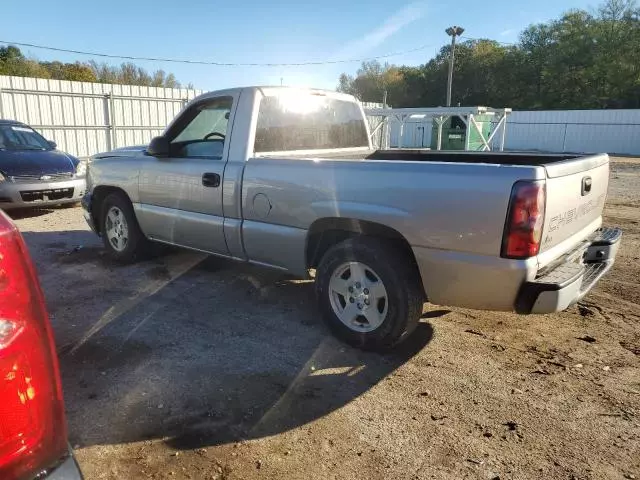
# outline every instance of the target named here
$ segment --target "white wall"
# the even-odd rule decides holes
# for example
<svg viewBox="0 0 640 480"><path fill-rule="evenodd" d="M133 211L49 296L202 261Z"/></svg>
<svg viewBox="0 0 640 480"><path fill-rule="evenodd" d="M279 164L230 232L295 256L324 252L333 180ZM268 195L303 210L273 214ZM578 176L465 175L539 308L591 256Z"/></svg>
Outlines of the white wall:
<svg viewBox="0 0 640 480"><path fill-rule="evenodd" d="M515 111L508 117L506 133L505 150L536 150L554 152L575 152L582 153L601 152L636 155L640 155L640 110L566 110L562 111ZM414 121L405 123L402 138L402 147L407 148L429 147L431 138L431 118L425 121ZM389 141L391 146L398 146L400 137L400 124L390 117L389 126Z"/></svg>
<svg viewBox="0 0 640 480"><path fill-rule="evenodd" d="M515 111L508 120L506 148L524 150L530 149L563 152L601 152L640 155L640 110L571 110L567 111Z"/></svg>
<svg viewBox="0 0 640 480"><path fill-rule="evenodd" d="M119 147L147 143L154 136L161 134L164 128L177 114L187 101L203 92L197 90L115 85L5 76L0 76L0 118L19 120L34 127L47 138L56 141L61 149L77 156L86 156ZM536 150L558 152L603 152L640 155L640 110L568 110L562 111L516 111L508 118L505 148L511 150ZM406 122L402 138L402 146L412 148L429 147L431 138L431 120ZM391 146L399 145L399 123L390 120L387 135ZM379 135L374 138L374 145L380 145ZM377 119L371 118L369 123L374 124ZM365 106L380 106L378 103Z"/></svg>
<svg viewBox="0 0 640 480"><path fill-rule="evenodd" d="M199 90L163 88L66 81L6 76L0 76L0 118L17 120L30 125L48 139L56 141L59 149L77 156L86 156L124 146L148 143L152 137L161 134L167 123L171 121L187 101L200 94Z"/></svg>

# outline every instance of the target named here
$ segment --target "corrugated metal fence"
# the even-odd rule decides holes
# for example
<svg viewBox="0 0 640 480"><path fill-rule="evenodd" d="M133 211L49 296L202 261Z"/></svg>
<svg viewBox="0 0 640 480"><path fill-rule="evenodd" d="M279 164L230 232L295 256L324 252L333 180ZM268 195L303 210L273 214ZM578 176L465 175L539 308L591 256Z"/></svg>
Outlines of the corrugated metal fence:
<svg viewBox="0 0 640 480"><path fill-rule="evenodd" d="M640 155L640 110L580 110L558 111L515 111L508 119L506 146L511 149L527 150L531 149L558 152L603 152L636 155Z"/></svg>
<svg viewBox="0 0 640 480"><path fill-rule="evenodd" d="M200 90L163 88L66 81L6 76L0 76L0 118L22 121L37 129L45 138L56 141L60 149L77 156L82 157L128 145L145 144L154 136L161 134L165 127L181 109L185 103L201 93Z"/></svg>
<svg viewBox="0 0 640 480"><path fill-rule="evenodd" d="M0 76L0 118L19 120L34 127L47 138L56 141L61 149L77 156L86 156L124 146L147 143L154 136L159 135L181 109L185 103L200 94L201 90L160 88ZM508 119L505 148L512 150L536 150L558 152L604 152L640 155L640 110L576 110L572 111L515 111ZM430 119L425 121L410 121L405 123L402 140L403 147L429 147L432 128ZM399 122L390 121L388 127L379 129L373 139L374 147L384 146L387 138L390 146L397 146L399 138ZM379 119L373 117L368 119L373 127ZM365 104L365 106L381 108L381 104Z"/></svg>

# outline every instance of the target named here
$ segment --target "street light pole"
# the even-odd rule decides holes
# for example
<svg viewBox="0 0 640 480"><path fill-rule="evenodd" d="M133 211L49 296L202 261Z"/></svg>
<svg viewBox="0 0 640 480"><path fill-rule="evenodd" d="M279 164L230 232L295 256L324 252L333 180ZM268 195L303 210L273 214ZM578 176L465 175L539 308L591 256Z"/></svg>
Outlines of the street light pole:
<svg viewBox="0 0 640 480"><path fill-rule="evenodd" d="M454 63L455 47L456 37L462 35L464 28L457 26L452 26L445 30L448 35L452 37L451 42L451 49L449 63L449 67L447 89L447 93L446 106L451 106L452 96L452 91L453 71Z"/></svg>

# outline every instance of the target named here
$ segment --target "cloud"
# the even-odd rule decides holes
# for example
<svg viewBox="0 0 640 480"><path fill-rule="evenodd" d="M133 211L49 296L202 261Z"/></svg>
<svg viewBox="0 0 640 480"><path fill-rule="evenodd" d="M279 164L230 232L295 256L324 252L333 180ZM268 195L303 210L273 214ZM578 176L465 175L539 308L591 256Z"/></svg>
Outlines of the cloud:
<svg viewBox="0 0 640 480"><path fill-rule="evenodd" d="M515 31L514 29L506 29L500 33L500 36L508 36L512 35Z"/></svg>
<svg viewBox="0 0 640 480"><path fill-rule="evenodd" d="M390 17L382 24L362 37L351 41L331 58L337 60L348 59L360 56L380 45L388 38L396 33L408 25L418 20L425 14L426 6L426 2L422 1L416 1L405 6Z"/></svg>

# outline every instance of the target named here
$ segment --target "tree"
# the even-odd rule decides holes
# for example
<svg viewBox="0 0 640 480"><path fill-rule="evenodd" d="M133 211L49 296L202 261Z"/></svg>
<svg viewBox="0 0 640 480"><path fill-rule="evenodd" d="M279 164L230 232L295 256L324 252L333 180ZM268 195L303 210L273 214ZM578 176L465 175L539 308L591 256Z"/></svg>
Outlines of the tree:
<svg viewBox="0 0 640 480"><path fill-rule="evenodd" d="M0 47L0 75L7 75L76 81L110 83L176 88L180 88L180 84L173 74L159 70L151 74L144 69L132 63L124 63L119 66L114 66L104 63L100 64L92 60L86 63L79 62L71 63L63 63L59 61L43 62L26 58L18 47L10 45L5 47Z"/></svg>
<svg viewBox="0 0 640 480"><path fill-rule="evenodd" d="M457 45L453 89L453 104L503 106L522 109L585 108L640 108L640 10L633 0L608 0L594 11L572 10L549 22L529 26L520 34L519 43L513 46L503 45L491 40L468 40ZM372 62L364 62L354 77L343 73L339 78L338 90L353 94L364 101L380 101L384 89L389 90L389 104L396 107L444 105L450 48L447 44L431 61L419 66L397 66Z"/></svg>
<svg viewBox="0 0 640 480"><path fill-rule="evenodd" d="M0 62L6 62L12 60L24 60L24 57L21 52L19 48L14 46L10 45L5 47L0 47Z"/></svg>
<svg viewBox="0 0 640 480"><path fill-rule="evenodd" d="M40 65L49 72L50 78L54 79L63 80L77 81L96 82L97 80L95 74L88 65L77 62L75 63L63 63L56 61L52 62L40 62Z"/></svg>
<svg viewBox="0 0 640 480"><path fill-rule="evenodd" d="M180 88L180 84L172 73L167 74L164 70L158 70L150 74L146 70L131 63L124 63L117 67L109 65L105 63L99 64L93 61L88 63L96 77L98 82L105 83L113 83L133 85L174 88Z"/></svg>
<svg viewBox="0 0 640 480"><path fill-rule="evenodd" d="M375 61L363 62L355 78L342 73L339 79L338 91L349 93L354 95L363 101L376 102L382 102L385 90L389 91L399 88L402 80L402 75L398 67L386 63L382 66L379 62Z"/></svg>
<svg viewBox="0 0 640 480"><path fill-rule="evenodd" d="M41 66L38 62L25 58L19 48L10 45L6 47L0 47L0 75L21 76L31 76L43 78L50 78L50 76L46 69Z"/></svg>

